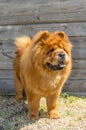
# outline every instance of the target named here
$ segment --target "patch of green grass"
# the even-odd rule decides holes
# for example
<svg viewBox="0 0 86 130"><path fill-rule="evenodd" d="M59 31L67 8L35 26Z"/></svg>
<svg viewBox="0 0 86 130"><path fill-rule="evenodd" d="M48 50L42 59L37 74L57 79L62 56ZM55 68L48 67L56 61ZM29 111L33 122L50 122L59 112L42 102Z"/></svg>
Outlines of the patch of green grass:
<svg viewBox="0 0 86 130"><path fill-rule="evenodd" d="M41 108L39 112L39 115L42 117L48 118L49 117L47 113L46 109Z"/></svg>
<svg viewBox="0 0 86 130"><path fill-rule="evenodd" d="M66 110L66 112L65 112L67 116L71 116L71 117L75 115L75 112L74 111Z"/></svg>
<svg viewBox="0 0 86 130"><path fill-rule="evenodd" d="M47 110L46 101L44 99L40 104L40 106L39 113L41 117L43 117L47 118L48 117Z"/></svg>
<svg viewBox="0 0 86 130"><path fill-rule="evenodd" d="M70 96L66 93L62 93L61 96L63 98L68 98Z"/></svg>
<svg viewBox="0 0 86 130"><path fill-rule="evenodd" d="M61 99L62 97L66 102L67 103L71 103L75 102L81 98L82 97L71 96L66 93L62 93L61 95Z"/></svg>
<svg viewBox="0 0 86 130"><path fill-rule="evenodd" d="M4 130L9 130L11 128L8 120L4 120L3 122L3 126Z"/></svg>
<svg viewBox="0 0 86 130"><path fill-rule="evenodd" d="M68 99L69 103L71 103L75 102L80 99L79 97L71 96L69 96Z"/></svg>

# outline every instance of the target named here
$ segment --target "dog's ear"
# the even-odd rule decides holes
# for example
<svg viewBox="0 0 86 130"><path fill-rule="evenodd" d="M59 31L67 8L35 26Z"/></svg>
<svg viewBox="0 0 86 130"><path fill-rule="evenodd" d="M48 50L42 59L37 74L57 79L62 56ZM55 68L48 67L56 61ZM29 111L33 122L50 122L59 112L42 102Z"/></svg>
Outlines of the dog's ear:
<svg viewBox="0 0 86 130"><path fill-rule="evenodd" d="M41 31L36 34L32 41L34 43L43 42L48 38L50 33L49 32L45 30L46 31Z"/></svg>
<svg viewBox="0 0 86 130"><path fill-rule="evenodd" d="M65 43L69 43L70 48L72 48L72 44L71 44L69 39L66 33L62 31L55 32L55 34L61 39L65 41Z"/></svg>
<svg viewBox="0 0 86 130"><path fill-rule="evenodd" d="M69 45L69 46L72 50L72 46L73 47L66 33L62 31L58 31L60 32L55 32L55 33L61 40L65 41L66 44Z"/></svg>
<svg viewBox="0 0 86 130"><path fill-rule="evenodd" d="M55 34L60 38L68 42L69 42L69 39L66 33L62 31L55 32Z"/></svg>

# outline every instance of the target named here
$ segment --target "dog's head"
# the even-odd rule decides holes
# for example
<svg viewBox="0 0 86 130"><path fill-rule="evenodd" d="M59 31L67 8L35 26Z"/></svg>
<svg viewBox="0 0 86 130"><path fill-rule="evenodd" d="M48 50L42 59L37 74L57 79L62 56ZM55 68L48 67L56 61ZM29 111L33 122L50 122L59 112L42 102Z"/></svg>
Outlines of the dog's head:
<svg viewBox="0 0 86 130"><path fill-rule="evenodd" d="M54 71L54 72L59 70L63 70L67 65L71 57L71 45L69 41L68 36L63 32L57 32L51 33L47 31L44 31L40 32L34 37L32 41L33 43L33 48L32 52L33 50L32 60L34 64L37 67L41 69L42 68L44 70L50 71Z"/></svg>

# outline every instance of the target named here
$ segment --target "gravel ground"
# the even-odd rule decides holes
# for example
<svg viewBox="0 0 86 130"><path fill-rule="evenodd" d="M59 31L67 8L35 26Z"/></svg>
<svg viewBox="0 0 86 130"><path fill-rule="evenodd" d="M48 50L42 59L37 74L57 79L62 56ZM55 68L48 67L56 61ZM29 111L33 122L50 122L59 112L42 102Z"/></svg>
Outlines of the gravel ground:
<svg viewBox="0 0 86 130"><path fill-rule="evenodd" d="M66 94L62 94L62 95L59 100L59 107L58 109L60 114L60 118L58 119L49 119L47 114L46 111L45 99L42 99L40 104L40 116L39 120L35 121L31 121L27 119L27 106L25 102L26 101L19 102L21 103L17 102L16 101L14 96L0 96L0 130L86 130L86 99L85 97L81 97L69 96Z"/></svg>

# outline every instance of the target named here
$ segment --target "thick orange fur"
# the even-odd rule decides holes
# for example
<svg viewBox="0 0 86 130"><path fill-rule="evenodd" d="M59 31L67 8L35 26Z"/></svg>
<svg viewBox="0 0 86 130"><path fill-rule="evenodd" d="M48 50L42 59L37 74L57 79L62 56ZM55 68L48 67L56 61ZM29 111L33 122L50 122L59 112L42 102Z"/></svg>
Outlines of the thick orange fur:
<svg viewBox="0 0 86 130"><path fill-rule="evenodd" d="M47 107L48 113L51 118L58 118L58 115L56 107L57 105L57 100L61 92L61 90L70 73L71 69L71 45L67 36L64 32L57 32L51 33L47 31L42 31L38 33L37 33L35 37L31 40L27 37L23 37L16 39L15 43L17 47L16 56L14 59L13 63L14 73L14 78L16 89L16 98L17 100L21 100L23 97L23 89L25 90L28 102L29 110L29 112L28 117L31 119L38 119L38 111L40 99L41 97L45 97L47 101ZM46 66L47 62L53 65L58 63L58 54L63 51L67 57L65 62L66 66L61 70L58 70L54 71Z"/></svg>

